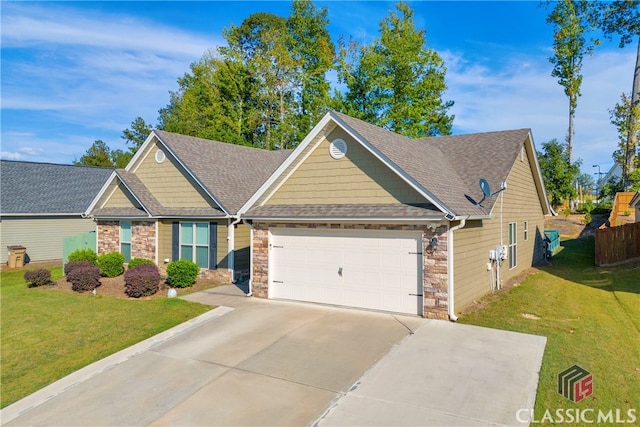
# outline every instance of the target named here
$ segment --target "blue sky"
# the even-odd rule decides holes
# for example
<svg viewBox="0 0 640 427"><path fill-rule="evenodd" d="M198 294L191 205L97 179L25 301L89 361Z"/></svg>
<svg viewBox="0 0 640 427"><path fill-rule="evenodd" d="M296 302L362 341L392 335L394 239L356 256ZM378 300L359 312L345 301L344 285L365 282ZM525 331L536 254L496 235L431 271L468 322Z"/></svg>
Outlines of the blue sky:
<svg viewBox="0 0 640 427"><path fill-rule="evenodd" d="M81 156L95 140L102 139L112 148L127 149L120 135L138 115L156 125L159 110L169 102L169 91L178 89L176 82L205 51L223 44L222 30L232 24L238 25L253 12L266 11L288 16L290 1L99 2L69 1L64 2L10 1L1 2L1 158L6 159L59 163L70 163ZM531 128L537 148L554 137L563 142L566 134L568 102L561 87L551 75L552 27L544 22L548 11L536 1L489 2L485 1L424 1L408 3L414 8L417 26L426 30L427 44L443 57L447 67L445 100L454 100L454 134L523 128ZM635 44L620 50L615 42L606 42L596 49L595 55L584 59L582 95L577 108L574 158L582 158L584 172L594 173L599 163L603 172L613 165L611 154L616 148L617 134L609 119L609 110L619 101L621 92L630 92L635 62ZM316 6L328 6L331 32L335 42L340 34L362 42L369 42L378 35L379 23L393 7L395 2L377 1L317 1Z"/></svg>

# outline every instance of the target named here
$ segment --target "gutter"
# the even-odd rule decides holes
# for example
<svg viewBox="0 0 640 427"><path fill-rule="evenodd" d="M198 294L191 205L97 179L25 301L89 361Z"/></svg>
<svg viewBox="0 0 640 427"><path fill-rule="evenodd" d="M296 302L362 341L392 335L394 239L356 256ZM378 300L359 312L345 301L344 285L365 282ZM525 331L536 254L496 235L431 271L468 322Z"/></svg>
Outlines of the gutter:
<svg viewBox="0 0 640 427"><path fill-rule="evenodd" d="M242 221L239 217L237 219L229 218L228 223L228 234L227 238L228 242L228 252L229 264L232 276L232 283L236 284L235 269L235 226Z"/></svg>
<svg viewBox="0 0 640 427"><path fill-rule="evenodd" d="M454 245L453 232L464 227L466 223L467 218L462 218L460 224L449 228L447 239L447 247L448 255L447 259L448 281L448 311L449 319L454 322L458 320L458 318L455 314L454 305L454 251Z"/></svg>

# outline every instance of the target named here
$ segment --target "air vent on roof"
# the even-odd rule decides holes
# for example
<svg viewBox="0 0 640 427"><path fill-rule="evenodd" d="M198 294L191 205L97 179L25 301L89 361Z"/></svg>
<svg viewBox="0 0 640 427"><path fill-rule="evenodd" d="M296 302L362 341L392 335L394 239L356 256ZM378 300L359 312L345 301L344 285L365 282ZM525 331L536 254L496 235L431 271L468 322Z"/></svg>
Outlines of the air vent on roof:
<svg viewBox="0 0 640 427"><path fill-rule="evenodd" d="M156 151L155 155L155 159L157 163L161 163L165 160L166 156L164 152L160 149Z"/></svg>
<svg viewBox="0 0 640 427"><path fill-rule="evenodd" d="M345 141L341 139L335 139L330 143L329 152L332 158L337 159L341 159L346 155L347 149L347 145Z"/></svg>

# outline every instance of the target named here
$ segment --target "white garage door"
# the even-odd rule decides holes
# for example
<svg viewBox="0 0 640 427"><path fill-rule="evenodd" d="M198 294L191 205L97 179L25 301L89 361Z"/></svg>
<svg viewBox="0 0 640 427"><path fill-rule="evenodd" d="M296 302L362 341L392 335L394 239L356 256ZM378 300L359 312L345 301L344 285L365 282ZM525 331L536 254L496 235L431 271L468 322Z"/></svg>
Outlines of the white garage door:
<svg viewBox="0 0 640 427"><path fill-rule="evenodd" d="M413 314L422 314L422 256L421 233L408 232L364 230L360 231L297 229L272 229L270 248L270 297L330 304Z"/></svg>

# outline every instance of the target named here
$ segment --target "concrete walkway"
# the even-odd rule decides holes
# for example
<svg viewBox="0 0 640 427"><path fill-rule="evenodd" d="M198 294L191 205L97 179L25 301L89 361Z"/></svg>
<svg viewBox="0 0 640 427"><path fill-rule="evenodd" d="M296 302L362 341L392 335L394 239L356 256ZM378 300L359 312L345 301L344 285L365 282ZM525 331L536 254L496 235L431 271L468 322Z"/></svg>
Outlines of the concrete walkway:
<svg viewBox="0 0 640 427"><path fill-rule="evenodd" d="M517 409L533 407L545 338L418 318L316 305L247 298L235 286L225 286L189 295L184 298L219 307L195 319L80 370L0 411L2 425L118 425L224 425L228 426L277 425L516 425Z"/></svg>

